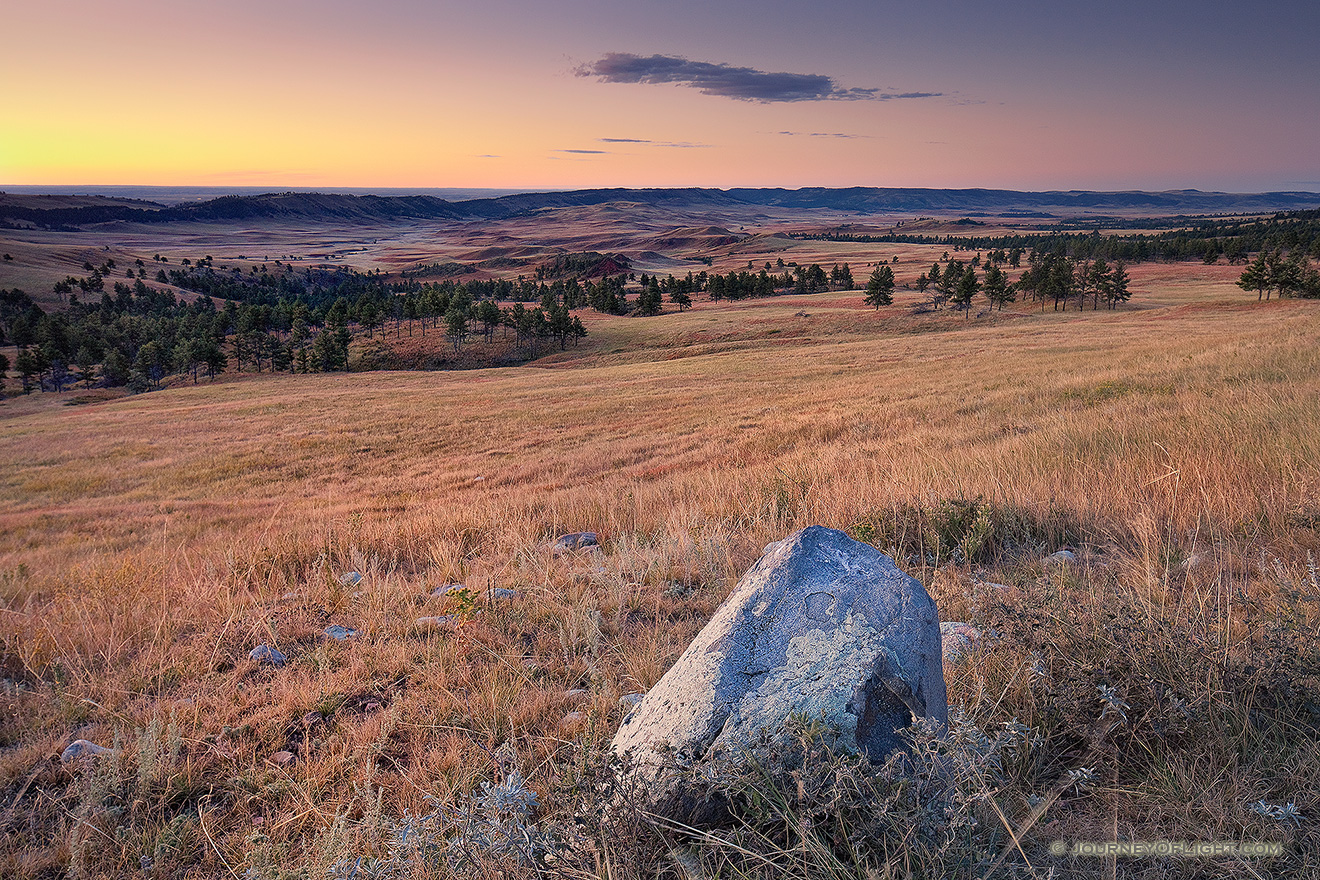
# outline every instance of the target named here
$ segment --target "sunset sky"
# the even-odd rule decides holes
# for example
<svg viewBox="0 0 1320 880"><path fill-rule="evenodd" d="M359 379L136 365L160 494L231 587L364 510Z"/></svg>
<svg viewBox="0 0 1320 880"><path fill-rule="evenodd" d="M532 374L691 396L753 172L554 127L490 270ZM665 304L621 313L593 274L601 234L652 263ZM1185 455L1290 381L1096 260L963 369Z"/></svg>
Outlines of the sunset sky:
<svg viewBox="0 0 1320 880"><path fill-rule="evenodd" d="M99 184L559 188L603 186L900 186L1095 189L1320 190L1320 6L1312 0L1278 0L1252 5L1224 0L993 3L959 0L894 3L883 0L486 0L480 3L439 0L171 0L45 0L10 4L0 65L0 184Z"/></svg>

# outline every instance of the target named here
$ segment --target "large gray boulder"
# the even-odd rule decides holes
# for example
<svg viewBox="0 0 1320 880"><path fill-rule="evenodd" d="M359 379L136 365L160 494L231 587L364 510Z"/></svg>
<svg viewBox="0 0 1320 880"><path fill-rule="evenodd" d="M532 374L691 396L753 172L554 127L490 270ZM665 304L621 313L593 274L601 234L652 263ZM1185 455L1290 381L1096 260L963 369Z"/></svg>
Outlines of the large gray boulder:
<svg viewBox="0 0 1320 880"><path fill-rule="evenodd" d="M662 781L661 753L670 751L681 767L709 757L745 754L766 732L773 738L792 713L821 718L839 733L839 745L878 761L902 744L897 732L921 716L947 724L947 701L941 658L941 636L936 607L920 583L898 569L891 558L839 531L812 526L770 546L679 659L624 720L611 745L615 752L631 754L636 772L651 782Z"/></svg>

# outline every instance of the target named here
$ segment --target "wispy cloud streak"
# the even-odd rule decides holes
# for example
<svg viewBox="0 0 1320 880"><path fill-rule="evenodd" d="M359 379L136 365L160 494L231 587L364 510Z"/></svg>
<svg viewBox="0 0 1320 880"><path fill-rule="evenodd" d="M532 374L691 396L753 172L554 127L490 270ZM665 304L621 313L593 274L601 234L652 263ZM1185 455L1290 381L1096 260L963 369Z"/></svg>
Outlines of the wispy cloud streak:
<svg viewBox="0 0 1320 880"><path fill-rule="evenodd" d="M802 132L787 130L782 130L774 133L785 136L821 138L840 139L869 139L873 136L859 134L832 132Z"/></svg>
<svg viewBox="0 0 1320 880"><path fill-rule="evenodd" d="M634 144L651 146L663 148L677 148L681 149L708 148L709 144L685 142L660 142L646 139L601 137L596 139L598 142L614 144Z"/></svg>

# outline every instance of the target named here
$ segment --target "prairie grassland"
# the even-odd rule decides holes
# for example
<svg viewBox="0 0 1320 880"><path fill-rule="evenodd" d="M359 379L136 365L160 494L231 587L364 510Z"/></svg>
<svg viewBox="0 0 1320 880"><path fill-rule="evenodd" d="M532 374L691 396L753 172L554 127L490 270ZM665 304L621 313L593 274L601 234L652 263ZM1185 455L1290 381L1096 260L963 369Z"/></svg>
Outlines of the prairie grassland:
<svg viewBox="0 0 1320 880"><path fill-rule="evenodd" d="M1147 311L913 319L865 310L858 295L785 298L593 324L592 346L521 368L453 373L249 378L78 407L6 400L0 442L0 626L7 712L0 730L4 876L242 876L319 876L341 858L386 853L388 818L461 797L515 763L542 795L546 823L571 809L553 795L580 768L582 749L608 740L619 720L618 696L651 687L767 543L811 523L843 528L894 553L933 591L942 615L999 633L974 649L975 662L948 665L950 700L986 729L1016 718L1041 735L1032 758L1017 763L990 799L1022 840L1010 864L1137 876L1293 871L1316 877L1320 599L1313 556L1320 547L1320 314L1310 302L1232 302L1209 278ZM1283 840L1287 855L1272 861L1050 861L1052 839ZM693 876L670 831L647 839L600 841L589 876ZM122 748L112 761L66 768L51 758L78 737ZM1118 688L1131 722L1098 736L1100 686ZM602 552L552 556L546 546L558 533L596 530ZM246 657L261 642L289 655L286 669L261 668ZM1051 569L1039 560L1066 542L1079 552L1077 565ZM1080 767L1100 768L1095 785L1058 785ZM343 644L321 635L329 623L361 631ZM433 599L435 587L462 582L470 594ZM1294 808L1300 820L1253 810L1255 803ZM417 617L455 614L458 624L425 628ZM875 875L902 874L902 859L889 853ZM489 588L518 590L518 599L487 602ZM1033 818L1033 799L1049 792L1050 811ZM833 876L777 863L780 875Z"/></svg>

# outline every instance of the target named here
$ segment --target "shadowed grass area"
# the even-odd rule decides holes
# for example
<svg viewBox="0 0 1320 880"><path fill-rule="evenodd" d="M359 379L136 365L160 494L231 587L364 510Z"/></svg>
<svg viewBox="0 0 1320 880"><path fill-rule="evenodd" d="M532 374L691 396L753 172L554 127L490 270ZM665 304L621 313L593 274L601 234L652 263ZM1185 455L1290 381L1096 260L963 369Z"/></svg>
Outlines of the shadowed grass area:
<svg viewBox="0 0 1320 880"><path fill-rule="evenodd" d="M1320 316L1308 302L1231 306L1190 301L1141 312L1023 316L985 326L950 315L939 333L874 323L858 298L828 307L841 332L786 339L804 303L786 299L700 309L654 322L619 319L609 333L639 335L627 358L583 353L531 367L455 374L360 374L233 381L72 408L23 401L0 426L0 647L7 711L0 725L0 875L22 877L147 873L157 876L318 876L347 857L388 861L392 827L438 802L460 804L516 767L537 797L538 827L591 835L574 812L620 717L618 697L652 686L767 543L811 523L843 528L897 556L934 594L943 620L966 620L986 633L968 661L947 666L951 703L987 736L1021 723L1028 746L976 771L985 789L957 810L980 823L941 865L953 876L980 876L1011 845L997 871L1133 876L1315 875L1320 684L1315 681L1320 460ZM802 838L773 810L754 826L703 838L640 821L599 835L556 868L567 876L922 876L923 867L876 829L864 857L845 861L848 837ZM1270 840L1286 845L1278 860L1068 860L1049 855L1051 841L1115 839ZM666 359L675 341L735 315L760 330ZM79 737L122 749L114 760L66 766L51 758ZM555 556L546 547L558 533L596 530L602 550ZM256 644L276 646L291 662L277 670L246 659ZM1066 544L1078 553L1074 564L1044 564L1041 557ZM343 643L322 633L332 623L360 631ZM468 598L430 595L451 582L468 586ZM491 587L518 591L515 599L487 600ZM553 870L513 862L511 876ZM449 613L450 625L416 623ZM815 855L793 862L808 839Z"/></svg>

